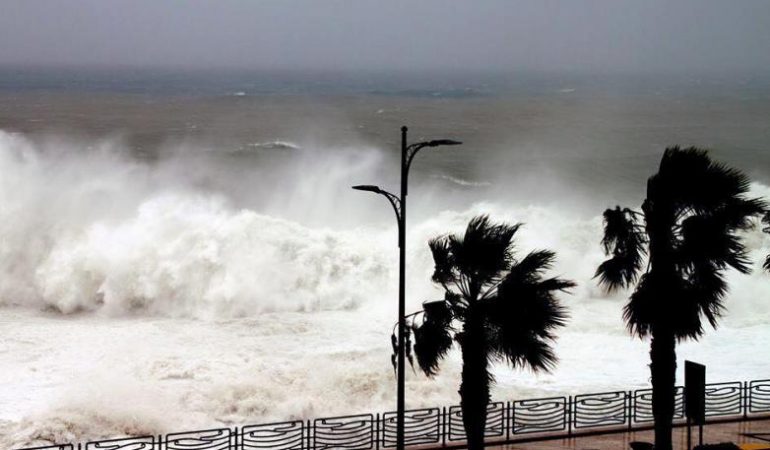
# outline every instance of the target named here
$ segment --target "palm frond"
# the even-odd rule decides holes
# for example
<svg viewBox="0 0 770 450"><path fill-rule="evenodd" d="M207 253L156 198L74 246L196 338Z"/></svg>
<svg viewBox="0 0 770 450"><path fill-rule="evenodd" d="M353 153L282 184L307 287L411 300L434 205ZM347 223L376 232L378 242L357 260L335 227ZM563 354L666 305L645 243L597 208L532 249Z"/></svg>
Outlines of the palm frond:
<svg viewBox="0 0 770 450"><path fill-rule="evenodd" d="M690 269L688 277L683 279L677 275L667 276L652 272L643 275L623 310L623 317L631 334L643 338L650 335L656 327L662 327L672 331L678 339L697 339L703 332L702 315L714 328L724 309L723 300L727 287L719 269L707 264Z"/></svg>
<svg viewBox="0 0 770 450"><path fill-rule="evenodd" d="M483 359L501 359L515 366L528 366L535 370L550 370L557 360L551 346L557 328L565 325L568 315L555 294L573 288L574 282L559 277L545 278L545 272L553 266L555 253L547 250L532 251L518 261L513 255L514 237L521 224L492 223L487 216L478 216L471 220L462 236L446 235L429 242L436 266L433 275L433 281L442 285L446 293L444 301L425 304L424 322L414 328L415 350L419 366L429 376L436 374L440 361L450 349L454 338L462 348L475 348L484 351ZM478 347L465 342L466 330L457 333L452 327L453 322L473 325L475 340L482 336Z"/></svg>
<svg viewBox="0 0 770 450"><path fill-rule="evenodd" d="M730 267L747 274L752 266L747 250L738 232L756 226L758 216L764 215L765 223L770 223L767 203L761 199L746 197L750 187L749 178L742 172L712 160L705 149L670 147L665 150L658 171L648 179L647 196L642 206L646 228L636 227L637 233L647 232L644 243L649 245L650 266L648 272L642 275L623 312L625 321L631 333L644 338L659 327L673 333L679 339L697 339L702 335L705 323L715 326L724 309L723 301L727 291L724 271ZM609 287L628 285L634 281L628 274L628 268L638 261L635 254L618 250L619 235L632 227L633 218L627 218L617 207L609 218L615 221L614 231L603 242L606 251L613 250L613 257L601 265L597 273ZM770 271L770 256L764 266Z"/></svg>
<svg viewBox="0 0 770 450"><path fill-rule="evenodd" d="M676 261L685 271L697 264L710 264L719 269L729 266L734 268L742 273L749 273L751 263L746 250L740 239L731 229L731 224L720 214L707 215L698 215L690 216L682 222L680 234L682 239L676 249Z"/></svg>
<svg viewBox="0 0 770 450"><path fill-rule="evenodd" d="M536 372L541 371L550 372L555 366L558 361L552 347L547 343L542 341L534 340L527 346L527 350L523 356L523 360Z"/></svg>
<svg viewBox="0 0 770 450"><path fill-rule="evenodd" d="M431 302L424 306L424 318L420 326L414 326L414 336L415 342L414 349L419 367L427 376L431 377L437 374L440 362L446 355L451 348L453 342L451 325L452 319L452 309L446 302Z"/></svg>
<svg viewBox="0 0 770 450"><path fill-rule="evenodd" d="M662 311L657 308L657 304L659 297L656 287L655 273L648 273L641 276L636 288L629 298L629 302L623 307L623 318L630 333L641 338L648 336L651 332L654 324Z"/></svg>
<svg viewBox="0 0 770 450"><path fill-rule="evenodd" d="M414 372L414 358L412 350L413 348L412 336L412 332L410 328L406 326L404 333L405 356Z"/></svg>
<svg viewBox="0 0 770 450"><path fill-rule="evenodd" d="M680 209L690 209L697 213L706 213L740 198L748 192L750 187L750 180L743 172L718 162L713 161L709 156L707 150L691 147L683 149L677 146L665 150L656 179L658 195L654 196L657 201L665 200L675 208Z"/></svg>
<svg viewBox="0 0 770 450"><path fill-rule="evenodd" d="M429 240L429 247L432 253L434 264L434 272L432 276L433 281L440 284L445 285L456 281L455 265L453 256L450 250L449 239L446 235Z"/></svg>
<svg viewBox="0 0 770 450"><path fill-rule="evenodd" d="M457 269L461 273L467 278L470 297L478 295L483 285L492 282L500 273L509 269L513 261L512 248L513 237L519 228L521 224L493 224L487 215L476 216L470 221L462 238L450 235L448 245Z"/></svg>
<svg viewBox="0 0 770 450"><path fill-rule="evenodd" d="M506 362L512 367L529 367L535 372L543 371L548 372L553 369L558 361L550 342L530 334L514 334L511 329L499 327L490 327L489 334L490 347L497 358Z"/></svg>
<svg viewBox="0 0 770 450"><path fill-rule="evenodd" d="M638 213L627 208L622 209L618 206L614 209L607 209L604 213L604 233L601 243L606 254L611 257L602 263L596 270L595 277L599 277L599 283L610 291L629 286L635 282L642 267L646 251L646 239L643 231L638 223Z"/></svg>
<svg viewBox="0 0 770 450"><path fill-rule="evenodd" d="M731 201L718 210L718 214L731 230L747 230L754 229L757 224L768 211L768 203L764 200L760 198L753 198L749 199L737 198Z"/></svg>
<svg viewBox="0 0 770 450"><path fill-rule="evenodd" d="M561 304L555 294L559 291L565 291L576 285L571 281L558 278L552 278L539 283L517 284L502 283L498 291L498 295L490 299L491 308L490 321L501 326L525 331L547 339L553 338L552 331L565 325L569 316L566 310Z"/></svg>
<svg viewBox="0 0 770 450"><path fill-rule="evenodd" d="M695 266L691 272L688 280L689 282L688 290L700 313L704 315L712 327L716 328L717 324L717 320L723 313L725 309L723 301L728 291L727 284L720 270L712 264L704 263Z"/></svg>
<svg viewBox="0 0 770 450"><path fill-rule="evenodd" d="M529 253L522 259L513 264L506 278L516 278L522 280L535 280L542 275L543 272L551 268L556 258L555 252L548 250L537 250Z"/></svg>
<svg viewBox="0 0 770 450"><path fill-rule="evenodd" d="M567 312L556 297L556 293L566 291L576 284L571 281L556 277L552 278L543 278L543 271L550 266L554 258L553 253L548 251L537 251L531 253L512 268L497 288L497 295L486 300L488 311L487 315L490 329L490 342L498 357L515 366L529 365L534 370L547 370L556 362L550 344L555 338L554 329L564 326L568 318Z"/></svg>

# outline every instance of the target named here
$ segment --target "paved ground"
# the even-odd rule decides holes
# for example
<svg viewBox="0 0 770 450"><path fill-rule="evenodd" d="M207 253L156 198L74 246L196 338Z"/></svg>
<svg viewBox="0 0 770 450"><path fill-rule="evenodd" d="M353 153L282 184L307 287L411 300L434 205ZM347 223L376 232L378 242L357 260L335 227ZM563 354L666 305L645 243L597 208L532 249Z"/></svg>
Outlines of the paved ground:
<svg viewBox="0 0 770 450"><path fill-rule="evenodd" d="M628 444L633 441L653 441L653 432L650 430L602 435L597 436L563 439L497 446L487 448L501 450L626 450L630 448ZM733 442L740 445L745 444L760 444L756 445L746 445L746 448L770 448L770 443L757 438L745 436L744 433L765 433L764 439L770 440L770 418L766 419L723 424L713 424L704 426L704 443ZM686 450L686 427L674 428L674 449ZM697 444L697 427L693 427L693 445Z"/></svg>

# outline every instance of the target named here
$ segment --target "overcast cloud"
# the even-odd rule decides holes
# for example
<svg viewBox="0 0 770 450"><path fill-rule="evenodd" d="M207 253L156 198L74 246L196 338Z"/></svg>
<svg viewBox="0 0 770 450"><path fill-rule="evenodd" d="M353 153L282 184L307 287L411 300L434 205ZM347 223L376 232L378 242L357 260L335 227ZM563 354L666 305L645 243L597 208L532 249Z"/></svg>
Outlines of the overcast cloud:
<svg viewBox="0 0 770 450"><path fill-rule="evenodd" d="M539 70L604 71L755 71L770 68L770 1L647 1L602 0L598 1L514 1L492 0L468 1L434 0L411 1L325 0L299 1L220 0L204 1L148 0L114 1L104 0L3 0L0 4L0 65L56 65L231 67L266 69L418 70L475 69L495 71Z"/></svg>

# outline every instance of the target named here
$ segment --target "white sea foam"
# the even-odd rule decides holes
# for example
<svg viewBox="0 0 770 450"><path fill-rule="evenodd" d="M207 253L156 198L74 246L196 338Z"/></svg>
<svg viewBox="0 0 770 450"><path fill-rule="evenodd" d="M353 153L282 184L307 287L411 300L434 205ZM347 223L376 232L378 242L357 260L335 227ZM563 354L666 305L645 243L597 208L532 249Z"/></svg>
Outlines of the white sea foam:
<svg viewBox="0 0 770 450"><path fill-rule="evenodd" d="M280 140L271 140L273 141L256 142L250 143L238 148L234 153L256 153L274 151L294 151L301 150L302 147L298 144L293 142Z"/></svg>

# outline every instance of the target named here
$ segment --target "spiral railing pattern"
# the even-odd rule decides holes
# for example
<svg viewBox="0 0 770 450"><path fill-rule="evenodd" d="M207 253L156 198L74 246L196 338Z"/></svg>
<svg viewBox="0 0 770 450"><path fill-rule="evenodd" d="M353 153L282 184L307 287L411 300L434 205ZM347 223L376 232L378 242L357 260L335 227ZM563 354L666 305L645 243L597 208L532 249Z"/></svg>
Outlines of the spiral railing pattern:
<svg viewBox="0 0 770 450"><path fill-rule="evenodd" d="M317 419L313 422L312 436L314 445L313 448L318 450L333 449L365 450L375 448L375 416L371 414L365 414L361 415L343 416L338 417Z"/></svg>
<svg viewBox="0 0 770 450"><path fill-rule="evenodd" d="M244 450L259 450L263 449L278 450L302 450L305 438L305 428L303 420L290 422L247 426L242 428L240 434L240 448Z"/></svg>
<svg viewBox="0 0 770 450"><path fill-rule="evenodd" d="M493 402L488 405L487 410L487 417L485 431L485 436L492 438L503 436L505 432L505 416L506 404L503 402ZM451 441L464 441L466 438L466 433L463 424L463 414L460 406L453 406L448 409L448 434L447 439Z"/></svg>
<svg viewBox="0 0 770 450"><path fill-rule="evenodd" d="M732 382L730 383L720 383L710 384L706 387L705 394L705 401L706 405L705 412L706 416L715 416L738 415L742 414L743 402L743 383L739 382Z"/></svg>
<svg viewBox="0 0 770 450"><path fill-rule="evenodd" d="M441 443L442 425L442 411L438 408L423 409L406 411L404 423L405 435L405 445L430 444ZM396 447L397 425L397 412L390 412L382 414L382 427L381 446L385 448Z"/></svg>
<svg viewBox="0 0 770 450"><path fill-rule="evenodd" d="M767 412L770 412L770 380L754 380L749 383L748 388L749 392L744 395L745 402L744 407L747 413L752 414Z"/></svg>
<svg viewBox="0 0 770 450"><path fill-rule="evenodd" d="M632 398L633 404L632 413L634 422L638 423L653 422L654 418L652 412L652 389L635 390ZM684 388L680 386L676 387L674 418L675 420L684 418Z"/></svg>
<svg viewBox="0 0 770 450"><path fill-rule="evenodd" d="M568 418L567 411L568 397L553 397L540 399L515 401L511 403L510 411L511 423L511 434L520 434L550 432L557 432L567 430Z"/></svg>
<svg viewBox="0 0 770 450"><path fill-rule="evenodd" d="M626 424L628 409L627 400L627 392L622 391L591 394L576 395L573 400L573 424L576 429L609 426Z"/></svg>
<svg viewBox="0 0 770 450"><path fill-rule="evenodd" d="M87 443L85 447L86 450L154 450L156 446L155 436L143 436L145 437L140 437L117 439Z"/></svg>
<svg viewBox="0 0 770 450"><path fill-rule="evenodd" d="M235 443L235 433L230 428L208 429L207 430L168 434L164 442L164 448L168 450L227 450L232 448Z"/></svg>

